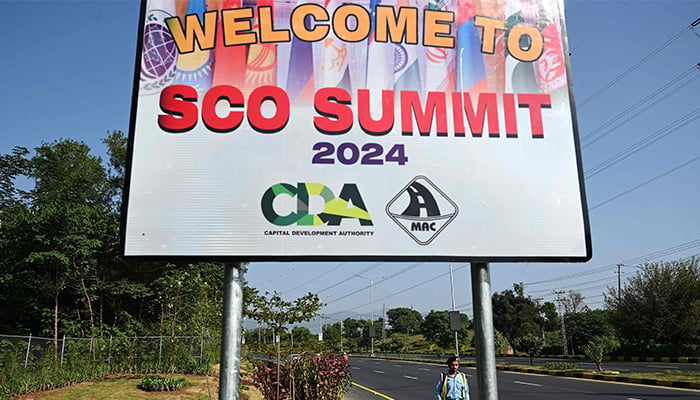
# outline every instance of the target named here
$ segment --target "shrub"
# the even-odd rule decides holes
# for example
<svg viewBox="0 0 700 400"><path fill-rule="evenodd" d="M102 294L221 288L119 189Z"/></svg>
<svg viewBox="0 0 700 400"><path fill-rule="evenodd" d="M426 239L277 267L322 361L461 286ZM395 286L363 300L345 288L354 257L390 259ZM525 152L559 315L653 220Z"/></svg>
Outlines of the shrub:
<svg viewBox="0 0 700 400"><path fill-rule="evenodd" d="M545 369L554 370L569 370L578 369L578 366L576 364L567 362L547 361L544 366Z"/></svg>
<svg viewBox="0 0 700 400"><path fill-rule="evenodd" d="M255 377L256 385L266 399L276 399L279 384L280 399L317 400L341 400L346 389L350 382L350 371L348 362L343 358L334 354L322 355L303 354L298 360L290 359L283 360L279 366L280 370L279 380L277 374L277 364L273 362L267 364L259 363L256 368Z"/></svg>
<svg viewBox="0 0 700 400"><path fill-rule="evenodd" d="M615 340L613 336L597 336L593 338L585 345L581 349L585 356L596 364L598 371L603 372L602 363L603 357L613 351L619 346L619 342Z"/></svg>
<svg viewBox="0 0 700 400"><path fill-rule="evenodd" d="M143 377L141 382L138 386L139 389L149 392L158 391L175 391L179 390L183 387L185 383L185 379L181 378L165 377L157 375L147 375Z"/></svg>

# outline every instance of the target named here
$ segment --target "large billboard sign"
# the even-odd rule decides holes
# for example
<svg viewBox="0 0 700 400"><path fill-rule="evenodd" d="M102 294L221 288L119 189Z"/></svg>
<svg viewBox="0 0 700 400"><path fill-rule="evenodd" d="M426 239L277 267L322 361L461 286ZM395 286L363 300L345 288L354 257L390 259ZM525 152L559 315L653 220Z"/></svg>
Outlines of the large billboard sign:
<svg viewBox="0 0 700 400"><path fill-rule="evenodd" d="M343 259L503 261L584 261L592 256L563 15L563 0L373 0L348 2L341 0L257 0L154 0L143 3L132 113L122 241L125 256L235 257L248 260L332 260Z"/></svg>

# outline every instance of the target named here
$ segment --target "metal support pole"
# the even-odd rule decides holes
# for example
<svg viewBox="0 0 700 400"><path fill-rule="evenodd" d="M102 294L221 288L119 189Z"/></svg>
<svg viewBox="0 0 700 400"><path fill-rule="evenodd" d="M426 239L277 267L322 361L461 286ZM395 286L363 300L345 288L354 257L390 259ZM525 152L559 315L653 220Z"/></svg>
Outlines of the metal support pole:
<svg viewBox="0 0 700 400"><path fill-rule="evenodd" d="M450 263L449 262L450 281L451 287L452 307L452 311L456 311L456 304L454 291L453 272L452 264ZM455 343L455 356L459 357L459 350L458 331L454 331Z"/></svg>
<svg viewBox="0 0 700 400"><path fill-rule="evenodd" d="M479 400L498 400L498 390L496 370L493 318L491 293L490 272L488 263L471 263L472 296L474 307L474 320L476 331L476 354Z"/></svg>
<svg viewBox="0 0 700 400"><path fill-rule="evenodd" d="M239 400L241 340L242 327L243 293L243 269L240 263L226 264L224 286L224 305L222 323L222 337L219 394L219 400Z"/></svg>
<svg viewBox="0 0 700 400"><path fill-rule="evenodd" d="M30 333L28 340L27 349L25 359L24 368L27 368L30 351L32 338L32 334Z"/></svg>
<svg viewBox="0 0 700 400"><path fill-rule="evenodd" d="M64 363L64 354L66 338L64 333L62 341L61 353L60 364L62 367Z"/></svg>

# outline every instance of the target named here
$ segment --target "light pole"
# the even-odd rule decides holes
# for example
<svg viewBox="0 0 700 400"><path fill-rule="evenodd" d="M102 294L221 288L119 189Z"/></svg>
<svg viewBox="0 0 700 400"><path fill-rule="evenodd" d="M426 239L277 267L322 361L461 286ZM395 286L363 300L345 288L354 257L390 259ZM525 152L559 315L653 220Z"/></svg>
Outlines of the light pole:
<svg viewBox="0 0 700 400"><path fill-rule="evenodd" d="M373 322L374 315L373 312L373 303L374 299L373 290L375 279L369 278L358 274L355 276L368 280L370 284L371 298L371 311L370 326L368 334L369 334L371 342L371 351L370 356L373 357L374 355L374 342L375 332ZM382 277L376 279L382 279Z"/></svg>
<svg viewBox="0 0 700 400"><path fill-rule="evenodd" d="M455 296L454 292L453 273L452 263L449 263L450 281L451 287L452 307L452 311L455 312L456 310ZM454 331L455 341L455 356L459 357L459 350L458 331Z"/></svg>

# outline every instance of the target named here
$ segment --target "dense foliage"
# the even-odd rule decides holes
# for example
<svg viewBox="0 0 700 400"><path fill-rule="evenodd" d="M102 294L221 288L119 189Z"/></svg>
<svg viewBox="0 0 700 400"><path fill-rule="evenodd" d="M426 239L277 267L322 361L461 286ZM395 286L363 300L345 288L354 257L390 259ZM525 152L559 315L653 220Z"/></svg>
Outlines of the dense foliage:
<svg viewBox="0 0 700 400"><path fill-rule="evenodd" d="M698 345L700 334L700 266L698 257L690 259L660 263L651 263L643 265L637 274L628 280L619 295L612 289L606 297L606 307L611 313L611 320L623 338L637 348L648 352L660 344L671 344L674 355L681 355L683 345Z"/></svg>
<svg viewBox="0 0 700 400"><path fill-rule="evenodd" d="M289 358L279 363L259 363L256 370L255 377L256 386L260 389L266 399L281 399L316 400L322 399L327 400L341 400L350 382L351 373L347 360L334 354L303 354L299 359Z"/></svg>
<svg viewBox="0 0 700 400"><path fill-rule="evenodd" d="M63 335L101 337L124 335L200 335L203 330L219 330L221 318L224 265L217 263L131 262L119 256L119 231L121 200L127 142L123 133L114 131L102 139L106 147L107 161L90 153L90 149L86 144L68 139L42 144L32 151L17 146L11 154L0 155L0 255L0 304L0 333L6 334L50 336L57 339Z"/></svg>

